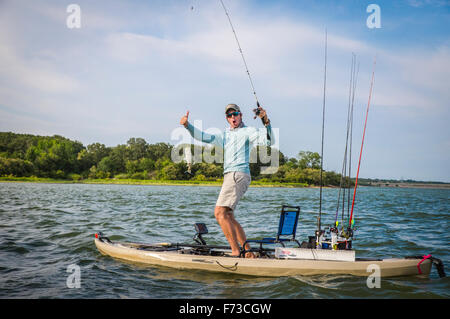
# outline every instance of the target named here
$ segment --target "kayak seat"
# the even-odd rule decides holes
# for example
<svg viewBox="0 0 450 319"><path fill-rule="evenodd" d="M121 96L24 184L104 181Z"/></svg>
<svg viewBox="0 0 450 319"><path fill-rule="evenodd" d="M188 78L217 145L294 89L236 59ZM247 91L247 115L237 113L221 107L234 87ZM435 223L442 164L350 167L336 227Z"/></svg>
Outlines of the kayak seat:
<svg viewBox="0 0 450 319"><path fill-rule="evenodd" d="M276 237L267 237L260 239L254 239L246 240L241 251L241 255L243 255L247 252L245 248L247 243L259 243L259 252L264 255L264 250L262 246L265 244L279 244L285 247L285 242L294 242L300 247L301 245L295 237L300 210L300 206L293 206L283 205L281 211L279 223L278 230Z"/></svg>

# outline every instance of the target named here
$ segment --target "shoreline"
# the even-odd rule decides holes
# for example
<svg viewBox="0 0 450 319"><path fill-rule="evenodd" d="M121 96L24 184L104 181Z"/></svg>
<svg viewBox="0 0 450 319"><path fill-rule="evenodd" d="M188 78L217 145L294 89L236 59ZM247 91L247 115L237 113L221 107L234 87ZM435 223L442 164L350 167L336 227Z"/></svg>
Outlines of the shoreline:
<svg viewBox="0 0 450 319"><path fill-rule="evenodd" d="M100 179L70 180L48 178L28 177L0 177L0 182L38 183L59 184L85 184L126 185L135 185L178 186L214 186L218 187L222 186L222 181L200 181L178 180L148 180L126 179ZM264 182L252 181L250 187L265 187L270 188L274 187L291 188L314 188L319 186L311 186L304 183L288 183Z"/></svg>
<svg viewBox="0 0 450 319"><path fill-rule="evenodd" d="M363 186L374 187L396 188L408 188L427 189L450 189L450 184L448 183L424 183L416 182L418 183L392 182L387 183L383 182L380 182L376 183L372 183L369 185L365 185Z"/></svg>
<svg viewBox="0 0 450 319"><path fill-rule="evenodd" d="M95 179L73 180L32 177L8 177L4 176L0 178L0 182L11 182L34 183L63 184L85 184L124 185L144 185L169 186L215 186L220 187L222 184L222 180L216 181L203 181L181 180L149 180L127 179ZM368 185L363 184L359 187L397 188L435 189L450 189L450 184L430 183L385 183L381 182ZM320 186L313 185L309 185L305 183L273 182L260 182L256 180L251 182L249 187L274 188L278 187L283 188L320 188ZM323 186L323 188L340 188L337 186Z"/></svg>

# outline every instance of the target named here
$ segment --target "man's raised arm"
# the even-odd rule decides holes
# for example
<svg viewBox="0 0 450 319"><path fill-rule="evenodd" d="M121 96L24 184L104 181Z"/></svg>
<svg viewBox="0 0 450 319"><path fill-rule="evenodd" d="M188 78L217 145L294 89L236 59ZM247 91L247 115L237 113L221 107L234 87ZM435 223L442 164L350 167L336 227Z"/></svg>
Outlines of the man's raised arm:
<svg viewBox="0 0 450 319"><path fill-rule="evenodd" d="M222 143L222 137L220 134L214 135L216 134L210 134L203 132L200 130L196 128L188 121L189 111L187 111L186 115L181 118L180 123L182 125L186 128L194 139L198 140L205 143L210 143L219 146L223 146Z"/></svg>

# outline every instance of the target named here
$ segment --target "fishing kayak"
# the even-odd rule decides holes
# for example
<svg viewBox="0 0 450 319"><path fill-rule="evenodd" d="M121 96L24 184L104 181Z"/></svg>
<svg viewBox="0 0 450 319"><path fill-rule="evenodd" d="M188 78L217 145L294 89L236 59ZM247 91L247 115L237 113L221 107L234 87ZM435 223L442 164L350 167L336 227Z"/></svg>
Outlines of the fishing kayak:
<svg viewBox="0 0 450 319"><path fill-rule="evenodd" d="M257 258L246 258L230 256L231 251L227 247L177 244L167 243L150 244L119 242L112 241L106 237L96 234L95 245L101 253L115 258L157 266L165 266L180 269L200 270L245 275L274 277L303 275L301 276L320 275L341 275L368 276L374 273L374 269L378 269L380 277L417 276L426 277L431 273L432 261L432 256L379 259L367 259L357 258L353 261L320 260L308 259L277 258L273 252L269 252L262 255L257 252L255 254Z"/></svg>

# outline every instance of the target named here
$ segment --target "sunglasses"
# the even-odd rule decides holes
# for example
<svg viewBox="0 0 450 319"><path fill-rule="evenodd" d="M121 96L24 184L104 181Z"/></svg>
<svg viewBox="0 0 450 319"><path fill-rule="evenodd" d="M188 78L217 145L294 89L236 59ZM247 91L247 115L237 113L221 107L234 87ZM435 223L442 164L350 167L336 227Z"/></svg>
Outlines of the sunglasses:
<svg viewBox="0 0 450 319"><path fill-rule="evenodd" d="M237 117L240 113L241 114L240 112L236 111L235 112L231 112L226 114L227 117L230 118L233 116L233 115Z"/></svg>

